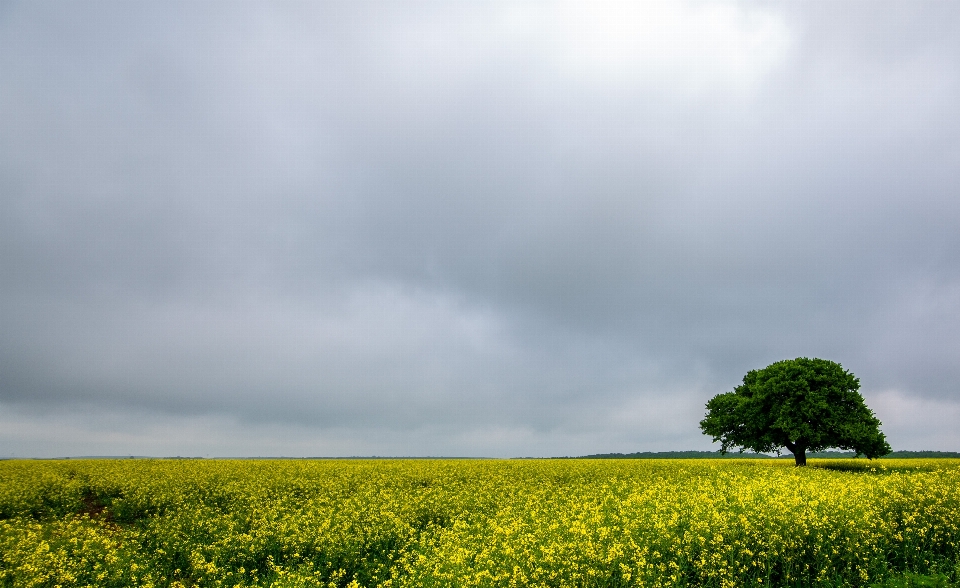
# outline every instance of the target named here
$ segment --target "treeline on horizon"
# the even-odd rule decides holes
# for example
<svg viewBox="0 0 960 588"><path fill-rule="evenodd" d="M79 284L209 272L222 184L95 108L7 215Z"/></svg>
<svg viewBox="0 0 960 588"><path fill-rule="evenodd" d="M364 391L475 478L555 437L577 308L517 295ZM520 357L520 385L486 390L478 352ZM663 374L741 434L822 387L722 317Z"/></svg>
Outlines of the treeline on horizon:
<svg viewBox="0 0 960 588"><path fill-rule="evenodd" d="M294 457L272 456L224 457L167 457L118 455L112 456L13 457L0 457L0 461L19 460L53 461L62 460L127 460L131 459L152 460L202 460L207 459L237 461L251 460L255 461L290 460L473 460L490 459L482 457L420 456L354 456L344 457L328 456ZM780 456L747 452L741 453L734 451L722 454L718 451L694 451L674 451L594 454L579 456L560 456L546 459L793 459L792 455L787 452ZM895 459L928 458L960 458L960 452L923 450L925 451L894 451L882 457ZM855 452L836 451L808 452L807 458L856 458ZM529 457L515 457L514 459L544 459Z"/></svg>
<svg viewBox="0 0 960 588"><path fill-rule="evenodd" d="M744 458L767 459L794 459L790 453L779 456L746 452L742 453L732 452L722 454L718 451L666 451L658 452L612 453L579 456L578 459L740 459ZM930 451L894 451L883 457L888 458L908 459L913 458L960 458L960 452ZM857 456L854 452L835 451L809 452L806 457L813 458L853 458Z"/></svg>

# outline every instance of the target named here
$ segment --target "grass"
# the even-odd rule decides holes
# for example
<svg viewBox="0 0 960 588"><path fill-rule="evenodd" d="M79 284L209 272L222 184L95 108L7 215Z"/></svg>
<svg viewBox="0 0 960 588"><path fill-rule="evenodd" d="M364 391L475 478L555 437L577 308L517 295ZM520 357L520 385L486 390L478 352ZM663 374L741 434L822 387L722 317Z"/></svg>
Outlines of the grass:
<svg viewBox="0 0 960 588"><path fill-rule="evenodd" d="M950 581L949 577L943 574L931 575L926 575L906 573L902 575L893 576L881 583L871 585L876 588L953 588L958 585Z"/></svg>

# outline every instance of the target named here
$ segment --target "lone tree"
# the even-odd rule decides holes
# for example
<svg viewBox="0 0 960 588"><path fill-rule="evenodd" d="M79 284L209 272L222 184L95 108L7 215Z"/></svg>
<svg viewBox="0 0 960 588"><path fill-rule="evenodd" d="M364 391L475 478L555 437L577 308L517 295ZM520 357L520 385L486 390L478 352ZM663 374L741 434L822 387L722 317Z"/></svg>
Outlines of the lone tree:
<svg viewBox="0 0 960 588"><path fill-rule="evenodd" d="M850 450L871 459L890 453L891 449L879 428L880 422L866 405L859 391L859 379L836 362L821 359L798 358L774 363L761 370L749 371L734 391L717 395L707 403L708 415L699 423L703 432L721 443L721 454L733 446L760 452L779 451L784 447L794 454L796 466L806 465L806 451L820 451L830 448Z"/></svg>

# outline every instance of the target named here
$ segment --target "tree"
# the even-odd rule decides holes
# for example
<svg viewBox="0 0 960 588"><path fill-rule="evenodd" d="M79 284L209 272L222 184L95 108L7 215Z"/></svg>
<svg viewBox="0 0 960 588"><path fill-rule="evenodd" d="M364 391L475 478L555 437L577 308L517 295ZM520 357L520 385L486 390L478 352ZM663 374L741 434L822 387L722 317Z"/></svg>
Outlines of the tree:
<svg viewBox="0 0 960 588"><path fill-rule="evenodd" d="M890 453L891 449L879 427L881 423L866 405L859 391L859 379L836 362L820 359L797 358L774 363L763 369L749 371L734 391L718 394L707 403L708 415L699 423L703 432L721 443L721 454L733 447L761 452L779 451L784 447L794 454L796 466L806 465L806 451L820 451L830 448L850 450L871 459Z"/></svg>

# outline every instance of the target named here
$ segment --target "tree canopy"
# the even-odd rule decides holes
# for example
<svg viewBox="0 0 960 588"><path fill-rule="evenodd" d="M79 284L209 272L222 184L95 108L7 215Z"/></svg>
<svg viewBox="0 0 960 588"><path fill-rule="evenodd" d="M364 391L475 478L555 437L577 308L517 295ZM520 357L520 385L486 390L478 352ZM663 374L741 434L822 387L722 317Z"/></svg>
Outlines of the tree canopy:
<svg viewBox="0 0 960 588"><path fill-rule="evenodd" d="M830 448L849 450L872 459L890 453L891 449L879 427L881 423L867 406L859 390L859 379L836 362L820 359L799 358L777 362L759 370L751 370L733 391L719 394L706 403L707 415L700 423L702 431L721 443L722 454L734 447L760 452L780 451L783 447L794 454L796 465L806 465L806 451L820 451Z"/></svg>

